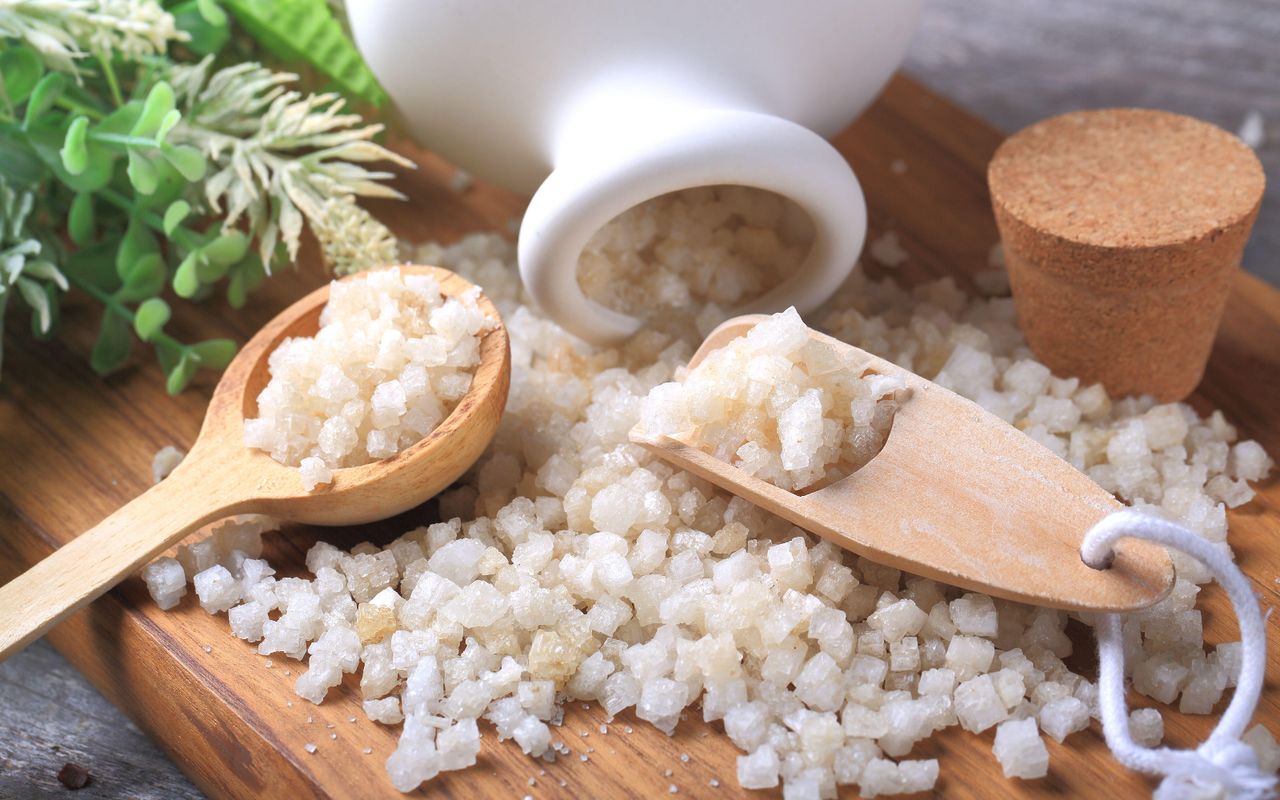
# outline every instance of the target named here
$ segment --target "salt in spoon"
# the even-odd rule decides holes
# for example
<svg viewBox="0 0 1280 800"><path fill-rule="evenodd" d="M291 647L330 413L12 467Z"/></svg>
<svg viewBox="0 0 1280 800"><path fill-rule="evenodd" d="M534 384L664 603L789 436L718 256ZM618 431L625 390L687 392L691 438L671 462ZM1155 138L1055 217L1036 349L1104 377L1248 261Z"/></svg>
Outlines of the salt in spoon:
<svg viewBox="0 0 1280 800"><path fill-rule="evenodd" d="M248 342L225 371L212 396L198 438L183 462L164 480L0 588L0 660L5 659L132 574L194 530L210 522L236 514L255 513L316 525L349 525L387 518L421 504L460 477L487 447L497 429L507 399L510 368L509 340L495 307L481 294L477 305L496 325L482 336L479 362L469 391L437 428L399 454L361 466L334 470L332 483L304 492L298 468L280 464L263 451L245 447L242 421L257 414L257 397L269 380L267 356L287 337L315 335L329 291L328 284L308 294L275 317ZM400 266L401 273L434 276L444 296L459 296L474 286L451 271L433 267Z"/></svg>
<svg viewBox="0 0 1280 800"><path fill-rule="evenodd" d="M690 431L679 436L650 435L638 424L629 437L660 457L860 556L907 572L997 597L1039 606L1082 611L1127 611L1149 606L1164 597L1173 585L1174 571L1165 548L1147 541L1121 541L1109 569L1095 570L1082 562L1079 548L1086 532L1105 516L1123 507L1114 497L1054 453L980 406L911 372L843 342L811 330L809 336L847 354L849 369L902 378L911 395L898 407L883 449L861 468L839 480L800 495L771 485L694 446ZM695 368L709 353L746 334L767 316L749 315L728 320L710 334L689 362Z"/></svg>

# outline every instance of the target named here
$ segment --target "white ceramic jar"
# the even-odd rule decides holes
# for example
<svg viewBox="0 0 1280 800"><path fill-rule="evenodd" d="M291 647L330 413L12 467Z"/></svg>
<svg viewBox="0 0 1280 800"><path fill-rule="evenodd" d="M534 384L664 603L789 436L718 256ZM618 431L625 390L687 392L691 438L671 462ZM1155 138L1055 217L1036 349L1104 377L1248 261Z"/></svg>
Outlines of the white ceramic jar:
<svg viewBox="0 0 1280 800"><path fill-rule="evenodd" d="M736 312L774 311L793 304L804 314L832 295L853 266L865 238L866 211L861 189L844 159L823 139L841 130L871 102L901 61L916 25L921 0L363 0L347 4L358 47L419 141L471 173L533 197L520 230L518 253L523 280L540 307L568 330L592 341L612 341L634 333L642 323L588 300L576 283L577 258L590 236L621 212L657 195L697 186L732 184L763 188L789 198L812 218L815 242L799 272Z"/></svg>

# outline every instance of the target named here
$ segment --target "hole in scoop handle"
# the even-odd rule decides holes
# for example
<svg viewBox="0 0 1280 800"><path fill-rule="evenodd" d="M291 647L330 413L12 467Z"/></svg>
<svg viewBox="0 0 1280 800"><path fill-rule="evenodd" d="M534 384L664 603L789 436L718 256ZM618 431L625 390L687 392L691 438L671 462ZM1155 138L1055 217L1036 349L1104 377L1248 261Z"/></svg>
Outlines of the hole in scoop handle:
<svg viewBox="0 0 1280 800"><path fill-rule="evenodd" d="M194 460L194 452L170 476L48 556L17 577L0 587L0 662L19 650L129 576L192 531L210 522L245 510L248 501L234 492L234 473L216 474L211 468Z"/></svg>

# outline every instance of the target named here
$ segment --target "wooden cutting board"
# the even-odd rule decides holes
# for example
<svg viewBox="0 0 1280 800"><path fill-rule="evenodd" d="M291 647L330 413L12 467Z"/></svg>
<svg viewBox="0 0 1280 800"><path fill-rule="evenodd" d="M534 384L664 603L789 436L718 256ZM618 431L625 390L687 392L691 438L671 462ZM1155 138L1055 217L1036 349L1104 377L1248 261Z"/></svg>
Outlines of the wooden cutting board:
<svg viewBox="0 0 1280 800"><path fill-rule="evenodd" d="M159 612L136 578L50 633L53 644L167 750L192 780L212 797L396 797L382 766L395 744L396 731L365 720L353 682L331 692L329 701L318 708L292 694L298 663L258 656L253 647L230 637L225 616L207 616L190 597L175 612ZM150 355L138 353L133 367L104 380L92 374L85 361L97 328L97 309L72 301L66 309L61 337L46 344L11 335L0 390L0 580L6 580L147 488L153 452L165 445L192 443L215 378L176 398L168 397ZM985 185L985 165L1001 137L993 129L906 78L897 78L864 117L835 141L856 169L871 205L872 237L895 230L911 256L896 272L908 281L983 271L996 236ZM670 739L627 713L601 734L602 710L573 703L557 734L575 754L550 765L530 760L511 742L499 744L489 731L477 766L430 782L423 795L457 797L611 798L665 795L674 783L683 797L736 797L735 748L716 725L705 725L693 711ZM1280 449L1280 292L1244 273L1240 274L1204 383L1192 401L1203 414L1216 406L1274 456ZM976 737L955 727L917 747L913 756L941 758L938 796L1142 796L1154 785L1111 761L1096 725L1061 745L1048 741L1052 770L1045 780L1006 783L991 752L992 731ZM504 230L523 201L482 184L461 195L447 188L450 169L440 160L405 146L422 168L398 179L409 203L379 203L375 209L403 238L451 240L472 229ZM196 309L173 326L182 338L228 336L242 342L277 310L325 279L311 247L297 272L276 276L237 314L216 301ZM1269 610L1280 602L1280 486L1273 477L1252 504L1229 513L1232 544ZM320 536L345 547L364 539L384 542L430 516L430 507L381 525L346 530L293 528L268 537L267 558L286 574L302 572L304 551ZM1211 586L1201 594L1207 640L1218 643L1238 637L1225 595ZM1280 730L1280 639L1272 616L1268 687L1258 717ZM1184 747L1204 737L1214 720L1165 710L1167 742ZM1077 631L1076 668L1092 671L1093 641L1085 629Z"/></svg>

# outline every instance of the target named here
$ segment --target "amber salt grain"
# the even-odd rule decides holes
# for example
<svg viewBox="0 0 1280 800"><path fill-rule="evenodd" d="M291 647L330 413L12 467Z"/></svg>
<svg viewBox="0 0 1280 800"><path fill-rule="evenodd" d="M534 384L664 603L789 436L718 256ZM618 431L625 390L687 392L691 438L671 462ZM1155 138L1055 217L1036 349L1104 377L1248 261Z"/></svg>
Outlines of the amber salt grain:
<svg viewBox="0 0 1280 800"><path fill-rule="evenodd" d="M1263 192L1265 178L1256 155L1238 138L1208 123L1172 113L1138 109L1110 109L1069 113L1037 123L1010 137L997 151L989 167L988 178L1020 324L1036 356L1057 373L1103 383L1113 396L1150 393L1162 401L1182 399L1198 385Z"/></svg>

